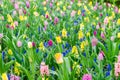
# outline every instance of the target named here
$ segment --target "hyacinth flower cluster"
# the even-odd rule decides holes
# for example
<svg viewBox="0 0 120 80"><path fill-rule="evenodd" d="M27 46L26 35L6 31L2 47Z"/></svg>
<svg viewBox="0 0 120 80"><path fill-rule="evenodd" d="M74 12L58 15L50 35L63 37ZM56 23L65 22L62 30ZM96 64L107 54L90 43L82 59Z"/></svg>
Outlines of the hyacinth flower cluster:
<svg viewBox="0 0 120 80"><path fill-rule="evenodd" d="M120 7L116 6L116 4L107 2L103 2L102 0L98 2L93 0L94 1L78 0L3 0L0 4L0 80L116 80L120 80L120 62L119 58L120 44ZM118 59L115 57L118 56Z"/></svg>

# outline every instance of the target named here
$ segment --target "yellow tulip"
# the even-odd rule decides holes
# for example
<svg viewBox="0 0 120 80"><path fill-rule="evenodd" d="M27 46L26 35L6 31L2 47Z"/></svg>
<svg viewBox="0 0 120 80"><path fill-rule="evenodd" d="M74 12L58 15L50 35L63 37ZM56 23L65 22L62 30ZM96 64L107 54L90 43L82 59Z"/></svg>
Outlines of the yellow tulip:
<svg viewBox="0 0 120 80"><path fill-rule="evenodd" d="M2 80L8 80L7 74L6 73L2 73L2 77L1 75Z"/></svg>
<svg viewBox="0 0 120 80"><path fill-rule="evenodd" d="M32 47L32 42L28 42L28 48L32 48L33 46Z"/></svg>
<svg viewBox="0 0 120 80"><path fill-rule="evenodd" d="M11 49L9 49L8 52L9 55L12 55L13 53Z"/></svg>
<svg viewBox="0 0 120 80"><path fill-rule="evenodd" d="M72 53L78 54L78 50L76 46L73 46L72 49Z"/></svg>
<svg viewBox="0 0 120 80"><path fill-rule="evenodd" d="M56 53L55 56L56 62L59 64L63 63L63 57L61 53Z"/></svg>
<svg viewBox="0 0 120 80"><path fill-rule="evenodd" d="M39 13L35 11L33 14L36 16L39 16Z"/></svg>
<svg viewBox="0 0 120 80"><path fill-rule="evenodd" d="M120 25L120 17L117 21L117 25Z"/></svg>
<svg viewBox="0 0 120 80"><path fill-rule="evenodd" d="M39 45L39 49L42 50L44 50L44 45L42 41Z"/></svg>
<svg viewBox="0 0 120 80"><path fill-rule="evenodd" d="M11 16L12 15L7 14L7 21L9 22L13 22L13 20Z"/></svg>
<svg viewBox="0 0 120 80"><path fill-rule="evenodd" d="M120 31L117 36L120 40Z"/></svg>
<svg viewBox="0 0 120 80"><path fill-rule="evenodd" d="M80 39L84 37L82 30L81 29L78 33L78 39Z"/></svg>
<svg viewBox="0 0 120 80"><path fill-rule="evenodd" d="M57 43L61 43L62 41L60 36L57 36L56 39Z"/></svg>
<svg viewBox="0 0 120 80"><path fill-rule="evenodd" d="M81 13L81 11L79 9L77 14L80 15Z"/></svg>

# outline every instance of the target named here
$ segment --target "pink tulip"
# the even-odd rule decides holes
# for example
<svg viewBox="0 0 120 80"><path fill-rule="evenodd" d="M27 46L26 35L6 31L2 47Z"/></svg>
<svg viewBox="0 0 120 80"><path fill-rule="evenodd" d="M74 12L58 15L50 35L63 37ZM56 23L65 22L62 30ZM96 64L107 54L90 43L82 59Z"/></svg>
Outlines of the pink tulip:
<svg viewBox="0 0 120 80"><path fill-rule="evenodd" d="M35 47L36 46L35 42L32 42L32 46Z"/></svg>
<svg viewBox="0 0 120 80"><path fill-rule="evenodd" d="M77 12L73 10L71 13L71 17L74 17L76 13Z"/></svg>
<svg viewBox="0 0 120 80"><path fill-rule="evenodd" d="M14 21L15 26L18 26L18 21Z"/></svg>
<svg viewBox="0 0 120 80"><path fill-rule="evenodd" d="M19 9L19 5L20 4L16 3L15 2L14 7L17 11Z"/></svg>
<svg viewBox="0 0 120 80"><path fill-rule="evenodd" d="M116 13L120 12L119 11L118 7L115 6L114 8L114 12Z"/></svg>
<svg viewBox="0 0 120 80"><path fill-rule="evenodd" d="M98 60L101 60L99 61L103 60L104 56L104 52L102 51L100 51L98 55Z"/></svg>
<svg viewBox="0 0 120 80"><path fill-rule="evenodd" d="M54 19L54 24L56 25L58 23L59 19L60 18L56 17Z"/></svg>
<svg viewBox="0 0 120 80"><path fill-rule="evenodd" d="M97 30L100 28L98 24L96 27Z"/></svg>
<svg viewBox="0 0 120 80"><path fill-rule="evenodd" d="M54 6L53 5L51 1L50 3L50 7Z"/></svg>
<svg viewBox="0 0 120 80"><path fill-rule="evenodd" d="M17 47L21 47L22 46L22 42L21 41L17 41Z"/></svg>
<svg viewBox="0 0 120 80"><path fill-rule="evenodd" d="M94 31L94 36L98 35L97 34L97 31Z"/></svg>
<svg viewBox="0 0 120 80"><path fill-rule="evenodd" d="M101 38L103 38L104 40L105 36L103 32L102 31L101 34Z"/></svg>
<svg viewBox="0 0 120 80"><path fill-rule="evenodd" d="M52 46L53 44L52 40L49 40L48 43L49 46Z"/></svg>
<svg viewBox="0 0 120 80"><path fill-rule="evenodd" d="M102 5L101 6L100 4L99 9L102 10Z"/></svg>
<svg viewBox="0 0 120 80"><path fill-rule="evenodd" d="M92 45L93 47L97 45L98 41L95 37L93 38L92 39Z"/></svg>
<svg viewBox="0 0 120 80"><path fill-rule="evenodd" d="M94 9L95 12L97 9L97 7L95 5L93 9Z"/></svg>
<svg viewBox="0 0 120 80"><path fill-rule="evenodd" d="M48 24L48 22L46 21L44 21L44 26L47 26Z"/></svg>
<svg viewBox="0 0 120 80"><path fill-rule="evenodd" d="M28 1L26 1L26 7L29 8L30 6L30 2Z"/></svg>

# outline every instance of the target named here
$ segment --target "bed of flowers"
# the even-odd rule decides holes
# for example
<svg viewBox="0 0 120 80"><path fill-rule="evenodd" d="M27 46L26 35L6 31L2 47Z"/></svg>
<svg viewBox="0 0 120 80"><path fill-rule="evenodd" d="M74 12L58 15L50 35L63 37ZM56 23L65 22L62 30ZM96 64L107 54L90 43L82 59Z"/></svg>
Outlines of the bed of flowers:
<svg viewBox="0 0 120 80"><path fill-rule="evenodd" d="M85 0L84 1L78 0L28 0L30 1L24 0L3 0L0 5L0 80L120 80L120 35L120 8L112 4L108 3L100 2L93 1L88 2Z"/></svg>

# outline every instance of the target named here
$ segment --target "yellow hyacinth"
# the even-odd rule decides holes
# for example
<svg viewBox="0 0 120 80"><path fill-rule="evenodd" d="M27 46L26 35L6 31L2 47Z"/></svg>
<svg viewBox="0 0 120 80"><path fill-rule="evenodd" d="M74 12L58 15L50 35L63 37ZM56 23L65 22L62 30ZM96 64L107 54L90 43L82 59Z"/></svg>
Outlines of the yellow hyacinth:
<svg viewBox="0 0 120 80"><path fill-rule="evenodd" d="M85 42L83 41L80 46L81 50L83 51L85 47Z"/></svg>
<svg viewBox="0 0 120 80"><path fill-rule="evenodd" d="M13 20L11 16L12 15L7 14L7 21L9 22L13 22Z"/></svg>
<svg viewBox="0 0 120 80"><path fill-rule="evenodd" d="M9 55L12 55L13 53L11 49L9 49L8 52Z"/></svg>
<svg viewBox="0 0 120 80"><path fill-rule="evenodd" d="M78 50L76 46L73 46L72 49L72 53L78 54Z"/></svg>
<svg viewBox="0 0 120 80"><path fill-rule="evenodd" d="M60 36L57 36L56 39L57 43L61 43L62 41Z"/></svg>
<svg viewBox="0 0 120 80"><path fill-rule="evenodd" d="M67 37L67 33L66 29L63 29L62 32L62 37Z"/></svg>
<svg viewBox="0 0 120 80"><path fill-rule="evenodd" d="M117 25L120 25L120 17L117 21Z"/></svg>
<svg viewBox="0 0 120 80"><path fill-rule="evenodd" d="M80 39L84 37L84 35L82 31L80 30L78 33L78 39Z"/></svg>
<svg viewBox="0 0 120 80"><path fill-rule="evenodd" d="M85 17L84 20L85 22L89 22L89 20L90 22L89 17Z"/></svg>
<svg viewBox="0 0 120 80"><path fill-rule="evenodd" d="M80 25L80 29L81 29L85 26L84 25L82 22Z"/></svg>
<svg viewBox="0 0 120 80"><path fill-rule="evenodd" d="M39 49L42 50L44 50L44 45L42 41L39 45Z"/></svg>
<svg viewBox="0 0 120 80"><path fill-rule="evenodd" d="M56 53L55 55L55 59L58 64L64 63L63 62L63 57L61 53Z"/></svg>
<svg viewBox="0 0 120 80"><path fill-rule="evenodd" d="M2 80L8 80L7 74L6 73L2 73L2 77L1 75Z"/></svg>
<svg viewBox="0 0 120 80"><path fill-rule="evenodd" d="M20 70L17 68L21 65L17 62L15 62L15 63L14 67L15 65L14 69L14 73L17 73L15 74L20 75Z"/></svg>

